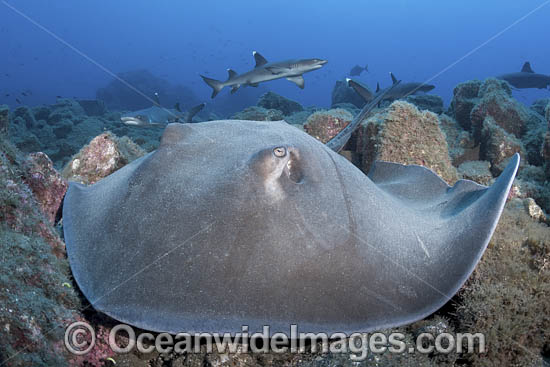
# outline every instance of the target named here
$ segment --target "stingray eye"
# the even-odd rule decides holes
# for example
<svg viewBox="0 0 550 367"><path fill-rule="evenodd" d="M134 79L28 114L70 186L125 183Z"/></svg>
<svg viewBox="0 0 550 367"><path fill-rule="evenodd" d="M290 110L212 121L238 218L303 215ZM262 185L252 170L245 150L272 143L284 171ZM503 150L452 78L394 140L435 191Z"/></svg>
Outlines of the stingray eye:
<svg viewBox="0 0 550 367"><path fill-rule="evenodd" d="M276 157L280 157L281 158L286 156L287 152L286 148L284 147L277 147L273 149L273 153Z"/></svg>

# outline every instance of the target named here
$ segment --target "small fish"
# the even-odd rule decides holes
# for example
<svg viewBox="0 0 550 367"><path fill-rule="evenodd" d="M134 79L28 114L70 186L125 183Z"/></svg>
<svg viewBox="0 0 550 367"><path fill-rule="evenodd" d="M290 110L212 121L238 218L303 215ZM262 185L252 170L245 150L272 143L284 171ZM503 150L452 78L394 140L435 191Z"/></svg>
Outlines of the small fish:
<svg viewBox="0 0 550 367"><path fill-rule="evenodd" d="M59 95L56 96L57 99L61 99L63 97Z"/></svg>
<svg viewBox="0 0 550 367"><path fill-rule="evenodd" d="M364 71L368 72L368 65L365 65L365 67L362 67L358 65L355 65L350 71L349 75L352 76L358 76Z"/></svg>
<svg viewBox="0 0 550 367"><path fill-rule="evenodd" d="M21 95L26 97L28 95L24 92L21 92Z"/></svg>
<svg viewBox="0 0 550 367"><path fill-rule="evenodd" d="M10 95L11 94L7 93L6 92L5 97L9 97Z"/></svg>
<svg viewBox="0 0 550 367"><path fill-rule="evenodd" d="M17 98L15 99L18 104L21 104L21 101Z"/></svg>

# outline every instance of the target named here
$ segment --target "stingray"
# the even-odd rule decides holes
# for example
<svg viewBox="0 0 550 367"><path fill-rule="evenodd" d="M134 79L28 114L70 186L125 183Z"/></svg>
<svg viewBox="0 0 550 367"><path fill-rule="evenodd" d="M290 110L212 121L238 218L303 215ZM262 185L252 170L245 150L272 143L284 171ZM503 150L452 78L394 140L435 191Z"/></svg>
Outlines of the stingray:
<svg viewBox="0 0 550 367"><path fill-rule="evenodd" d="M64 230L70 267L82 292L96 309L122 322L157 332L239 332L245 324L251 333L268 324L270 333L289 332L290 324L297 324L300 332L363 332L407 324L428 316L450 300L472 272L488 244L500 216L519 163L517 154L491 188L461 179L452 188L428 168L378 161L367 176L338 153L354 128L347 129L326 145L283 121L276 122L229 120L189 124L172 123L165 128L159 148L89 187L71 181L63 206ZM373 100L350 125L356 126L379 101Z"/></svg>

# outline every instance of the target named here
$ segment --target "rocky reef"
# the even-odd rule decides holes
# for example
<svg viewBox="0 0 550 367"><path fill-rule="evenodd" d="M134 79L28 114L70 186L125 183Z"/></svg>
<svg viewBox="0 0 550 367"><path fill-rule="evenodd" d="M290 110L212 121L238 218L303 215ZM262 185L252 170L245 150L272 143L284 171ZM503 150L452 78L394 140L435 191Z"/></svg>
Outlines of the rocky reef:
<svg viewBox="0 0 550 367"><path fill-rule="evenodd" d="M158 93L162 105L170 108L179 102L184 110L200 103L198 99L194 94L191 89L181 85L177 85L154 75L147 70L141 69L119 73L116 78L104 87L97 90L96 99L103 101L106 107L113 110L137 110L151 107L154 94ZM128 88L129 84L133 88Z"/></svg>
<svg viewBox="0 0 550 367"><path fill-rule="evenodd" d="M540 101L528 108L514 100L506 83L490 79L463 83L456 87L451 108L445 113L433 113L440 105L436 99L416 98L416 105L400 100L374 111L353 135L343 154L366 173L376 159L428 166L451 184L462 177L487 185L491 184L513 153L519 152L524 162L489 247L472 275L457 295L438 311L424 320L402 327L381 332L404 332L407 346L414 346L414 338L422 332L484 333L487 349L484 353L413 354L369 353L363 364L380 366L471 365L541 365L550 352L550 223L546 214L550 206L550 105ZM132 129L119 123L119 113L100 110L102 104L61 99L53 106L20 107L12 111L0 105L0 251L0 335L3 339L0 361L8 366L48 365L95 366L151 366L250 366L254 365L317 366L356 366L349 353L304 352L299 354L281 353L207 353L203 344L197 353L144 353L114 354L107 346L108 333L116 321L94 311L84 298L71 276L60 228L62 221L59 210L69 179L87 184L94 183L156 147L161 130ZM235 118L286 120L325 143L350 122L358 110L353 103L346 108L330 109L306 108L273 93L263 94L258 103L236 114ZM74 321L87 321L97 332L96 346L87 354L78 356L68 353L63 343L65 328Z"/></svg>

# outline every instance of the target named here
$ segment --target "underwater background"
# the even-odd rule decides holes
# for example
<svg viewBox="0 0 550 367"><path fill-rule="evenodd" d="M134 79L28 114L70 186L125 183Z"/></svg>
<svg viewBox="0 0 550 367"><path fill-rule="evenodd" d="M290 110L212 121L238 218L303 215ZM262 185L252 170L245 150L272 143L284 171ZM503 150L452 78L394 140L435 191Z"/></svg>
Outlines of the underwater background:
<svg viewBox="0 0 550 367"><path fill-rule="evenodd" d="M529 14L545 1L468 1L442 2L433 0L409 1L346 1L332 2L283 0L274 2L240 1L225 3L218 1L166 1L158 2L122 0L114 2L68 2L5 2L0 13L0 45L2 52L0 63L0 103L17 107L16 97L24 104L54 103L56 97L95 98L97 89L105 86L113 78L102 67L115 74L132 70L145 69L157 76L189 88L198 100L209 101L210 89L199 77L199 73L225 81L227 67L241 73L255 66L251 51L256 50L271 62L295 58L321 58L329 61L322 69L305 76L306 83L304 91L285 80L274 81L262 87L307 105L328 106L334 81L346 77L354 65L368 65L368 73L362 73L359 79L374 89L377 81L383 86L390 85L389 71L405 81L427 81L437 87L432 91L449 104L455 84L470 79L479 79L520 70L524 61L530 61L535 72L550 74L548 36L549 7L544 7ZM548 91L523 90L515 96L526 104L548 96ZM263 90L247 89L245 93L252 105ZM31 91L33 95L21 96L23 91Z"/></svg>
<svg viewBox="0 0 550 367"><path fill-rule="evenodd" d="M550 133L550 88L517 88L497 76L519 72L526 62L550 84L550 0L504 1L373 0L369 1L234 1L32 1L0 0L0 366L258 366L427 366L550 366ZM285 121L326 144L355 118L366 101L345 81L349 76L373 91L391 86L390 72L403 81L434 85L430 91L384 100L362 121L340 153L366 175L376 160L429 167L449 185L465 179L490 187L517 152L522 161L492 240L468 280L446 305L421 321L383 331L404 333L410 346L419 332L442 333L482 332L488 347L486 353L410 354L371 354L362 362L352 360L349 353L254 354L194 353L115 354L108 346L108 334L118 322L93 309L78 287L67 259L61 209L70 180L90 186L157 148L167 121L151 126L132 126L122 120L152 106L156 101L155 92L165 110L179 103L183 111L169 110L183 121L194 107L207 103L190 121L197 123L223 119ZM242 86L233 94L228 86L215 97L200 75L225 82L230 68L241 74L255 68L254 50L271 62L293 59L316 58L329 61L320 68L304 73L305 89L283 78L260 83L258 87ZM78 320L89 324L97 331L97 343L87 355L70 354L63 340L67 325Z"/></svg>

